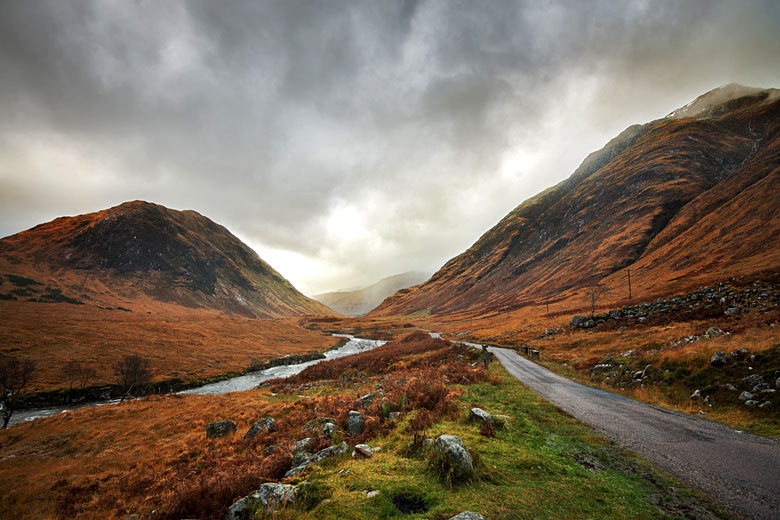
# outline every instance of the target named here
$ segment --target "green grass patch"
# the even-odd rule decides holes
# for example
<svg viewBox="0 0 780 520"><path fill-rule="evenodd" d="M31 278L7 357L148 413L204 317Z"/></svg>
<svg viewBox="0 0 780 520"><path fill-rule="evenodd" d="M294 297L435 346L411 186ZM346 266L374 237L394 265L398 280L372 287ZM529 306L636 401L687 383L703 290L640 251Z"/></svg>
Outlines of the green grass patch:
<svg viewBox="0 0 780 520"><path fill-rule="evenodd" d="M6 274L6 276L10 282L18 287L25 287L33 285L44 285L37 281L30 278L25 277L12 274Z"/></svg>
<svg viewBox="0 0 780 520"><path fill-rule="evenodd" d="M406 430L417 411L405 414L391 433L370 442L371 446L383 448L372 459L362 460L342 459L315 469L300 480L317 478L319 495L329 497L315 505L283 512L278 518L324 519L406 518L427 519L440 515L445 518L465 510L477 512L493 520L525 518L555 518L648 519L674 516L694 501L701 507L702 498L657 472L647 463L619 449L517 382L496 362L490 368L494 381L462 387L464 394L459 398L460 418L432 425L424 434L432 438L445 433L459 436L475 457L476 478L450 485L442 481L429 466L429 456L422 450L410 450L413 434ZM468 411L474 405L494 414L506 416L492 438L481 435L479 425L466 422ZM425 512L403 514L397 503L424 504ZM369 497L371 490L380 492Z"/></svg>

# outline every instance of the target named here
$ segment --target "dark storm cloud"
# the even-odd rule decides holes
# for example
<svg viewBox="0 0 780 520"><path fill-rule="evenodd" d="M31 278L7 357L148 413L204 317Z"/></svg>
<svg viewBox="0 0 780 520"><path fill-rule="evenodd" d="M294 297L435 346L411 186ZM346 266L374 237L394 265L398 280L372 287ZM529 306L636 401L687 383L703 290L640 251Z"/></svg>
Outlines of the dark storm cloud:
<svg viewBox="0 0 780 520"><path fill-rule="evenodd" d="M56 216L93 210L137 198L200 211L237 232L286 275L311 292L363 283L404 270L434 269L465 248L517 203L569 174L582 158L628 125L662 115L711 88L733 81L770 87L780 84L780 13L776 2L646 1L499 2L433 1L321 2L103 1L54 0L47 2L3 2L0 6L0 233L9 234Z"/></svg>

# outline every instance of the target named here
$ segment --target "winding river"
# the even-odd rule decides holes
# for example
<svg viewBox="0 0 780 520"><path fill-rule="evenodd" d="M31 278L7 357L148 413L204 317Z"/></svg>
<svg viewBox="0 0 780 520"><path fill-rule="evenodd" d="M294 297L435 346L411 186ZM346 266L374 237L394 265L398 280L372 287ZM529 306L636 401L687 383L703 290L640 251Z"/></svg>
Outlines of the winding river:
<svg viewBox="0 0 780 520"><path fill-rule="evenodd" d="M277 366L239 376L222 381L186 390L179 393L188 394L213 395L248 390L267 380L290 377L299 373L308 367L323 361L342 357L367 351L385 344L385 341L360 338L345 334L332 334L336 337L348 338L347 343L340 347L323 353L325 358L297 364ZM105 401L96 401L71 405L34 409L28 409L16 411L11 418L9 425L50 416L67 411L90 406L101 406L115 404L120 401L116 399Z"/></svg>

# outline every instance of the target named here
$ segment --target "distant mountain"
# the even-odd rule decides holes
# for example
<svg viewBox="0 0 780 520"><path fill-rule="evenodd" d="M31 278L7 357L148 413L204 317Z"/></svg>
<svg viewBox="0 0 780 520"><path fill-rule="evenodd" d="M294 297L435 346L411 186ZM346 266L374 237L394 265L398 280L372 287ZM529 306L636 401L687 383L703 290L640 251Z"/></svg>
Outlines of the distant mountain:
<svg viewBox="0 0 780 520"><path fill-rule="evenodd" d="M359 316L365 314L380 304L383 300L397 291L420 283L426 280L430 275L420 272L408 272L385 278L376 283L361 289L326 293L314 297L332 309L346 315Z"/></svg>
<svg viewBox="0 0 780 520"><path fill-rule="evenodd" d="M780 89L757 89L732 84L707 93L665 118L627 129L600 150L589 155L569 178L520 204L465 252L449 261L424 284L403 290L384 301L371 315L399 315L420 311L442 314L464 311L502 311L561 297L598 282L626 294L626 270L631 270L635 288L651 292L673 291L683 285L776 269L780 262Z"/></svg>
<svg viewBox="0 0 780 520"><path fill-rule="evenodd" d="M298 292L290 283L224 227L193 211L178 211L147 202L135 201L102 211L73 217L62 217L0 240L0 272L17 277L8 280L35 280L3 296L23 300L58 301L48 295L55 294L86 303L131 306L144 300L215 309L251 317L277 317L306 314L333 314L328 308Z"/></svg>

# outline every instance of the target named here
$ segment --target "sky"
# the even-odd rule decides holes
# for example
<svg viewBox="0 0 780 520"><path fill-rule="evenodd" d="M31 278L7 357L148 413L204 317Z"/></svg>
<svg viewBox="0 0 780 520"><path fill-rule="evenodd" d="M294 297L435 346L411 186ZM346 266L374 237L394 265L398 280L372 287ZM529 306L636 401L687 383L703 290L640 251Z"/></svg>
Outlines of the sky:
<svg viewBox="0 0 780 520"><path fill-rule="evenodd" d="M660 118L713 88L733 82L760 87L780 87L780 1L762 1L544 1L392 1L296 1L51 0L31 2L0 0L0 236L6 236L60 216L87 213L139 198L177 209L193 209L228 228L307 295L370 284L381 278L410 270L432 272L467 248L520 202L569 176L581 161L628 126Z"/></svg>

